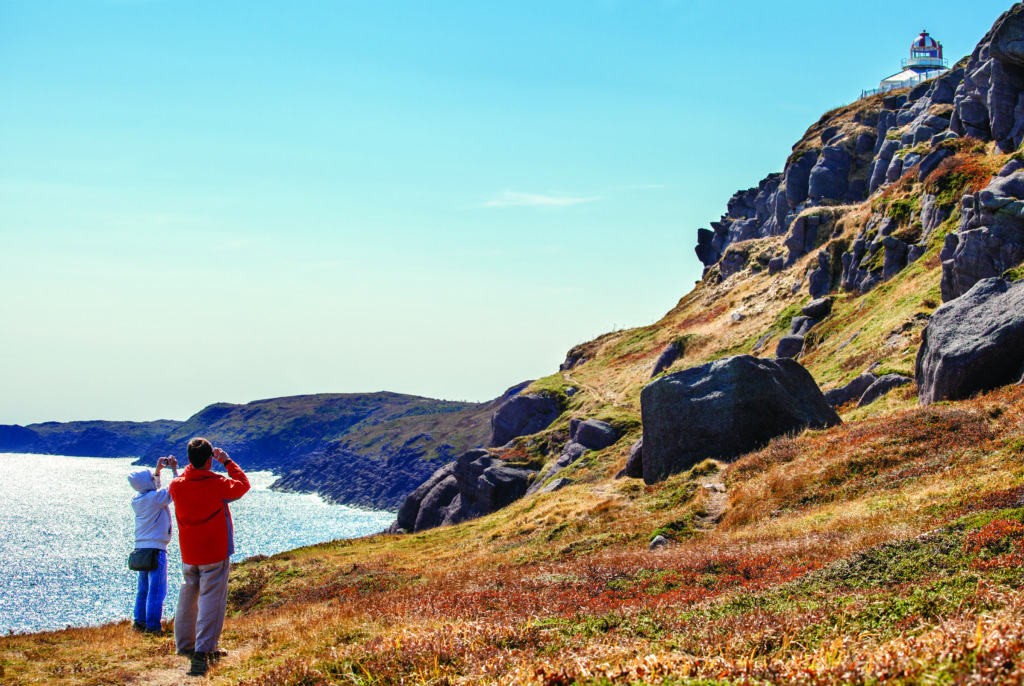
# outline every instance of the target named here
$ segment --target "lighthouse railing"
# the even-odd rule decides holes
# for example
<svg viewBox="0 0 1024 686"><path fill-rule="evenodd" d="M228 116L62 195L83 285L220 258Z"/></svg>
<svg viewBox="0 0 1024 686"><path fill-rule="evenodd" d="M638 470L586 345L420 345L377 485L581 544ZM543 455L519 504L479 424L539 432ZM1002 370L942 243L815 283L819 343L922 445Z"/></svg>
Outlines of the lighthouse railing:
<svg viewBox="0 0 1024 686"><path fill-rule="evenodd" d="M910 67L948 68L948 59L936 57L929 57L919 56L917 57L906 58L901 60L901 65L903 69Z"/></svg>

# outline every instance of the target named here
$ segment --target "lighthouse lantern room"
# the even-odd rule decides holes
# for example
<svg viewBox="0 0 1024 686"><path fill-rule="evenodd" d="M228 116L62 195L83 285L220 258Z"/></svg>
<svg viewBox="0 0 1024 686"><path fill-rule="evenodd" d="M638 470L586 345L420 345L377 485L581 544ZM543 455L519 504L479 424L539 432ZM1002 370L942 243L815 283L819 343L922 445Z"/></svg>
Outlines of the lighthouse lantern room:
<svg viewBox="0 0 1024 686"><path fill-rule="evenodd" d="M900 88L910 87L939 75L948 70L948 62L943 56L943 48L941 43L936 40L926 31L922 31L914 40L911 45L909 58L904 58L901 62L901 71L881 81L877 89L863 92L862 97Z"/></svg>

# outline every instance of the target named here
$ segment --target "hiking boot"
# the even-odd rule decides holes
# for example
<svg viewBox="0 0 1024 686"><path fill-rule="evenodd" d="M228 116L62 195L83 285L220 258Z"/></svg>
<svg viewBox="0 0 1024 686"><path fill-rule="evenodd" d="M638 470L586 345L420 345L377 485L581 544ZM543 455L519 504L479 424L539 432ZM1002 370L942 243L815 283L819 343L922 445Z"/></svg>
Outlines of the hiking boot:
<svg viewBox="0 0 1024 686"><path fill-rule="evenodd" d="M190 669L187 673L188 676L193 676L198 677L205 676L208 671L210 664L216 660L211 658L209 654L200 652L196 652L191 656Z"/></svg>
<svg viewBox="0 0 1024 686"><path fill-rule="evenodd" d="M146 627L143 629L143 633L159 637L166 635L171 632L168 632L161 628L154 628Z"/></svg>
<svg viewBox="0 0 1024 686"><path fill-rule="evenodd" d="M187 657L191 659L195 652L194 650L189 650L179 649L177 651L177 655Z"/></svg>
<svg viewBox="0 0 1024 686"><path fill-rule="evenodd" d="M142 633L146 631L146 627L145 623L135 620L132 625L132 630L139 633Z"/></svg>

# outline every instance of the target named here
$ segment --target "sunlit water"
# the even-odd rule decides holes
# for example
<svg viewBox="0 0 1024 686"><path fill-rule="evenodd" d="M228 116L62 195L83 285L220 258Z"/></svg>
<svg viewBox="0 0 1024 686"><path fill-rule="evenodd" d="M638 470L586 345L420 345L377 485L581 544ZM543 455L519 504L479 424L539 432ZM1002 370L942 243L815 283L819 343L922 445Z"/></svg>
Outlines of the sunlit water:
<svg viewBox="0 0 1024 686"><path fill-rule="evenodd" d="M137 574L127 569L126 557L133 548L134 519L130 501L135 492L125 478L134 468L129 459L0 454L0 634L15 633L97 624L130 617L134 602ZM236 551L233 562L258 554L270 555L304 545L376 533L394 521L393 513L364 511L325 503L317 496L279 493L267 489L274 479L270 472L247 473L253 486L250 492L230 506L235 529ZM172 617L181 581L180 558L176 527L168 552L168 595L164 608L164 618ZM162 473L163 486L169 484L170 470Z"/></svg>

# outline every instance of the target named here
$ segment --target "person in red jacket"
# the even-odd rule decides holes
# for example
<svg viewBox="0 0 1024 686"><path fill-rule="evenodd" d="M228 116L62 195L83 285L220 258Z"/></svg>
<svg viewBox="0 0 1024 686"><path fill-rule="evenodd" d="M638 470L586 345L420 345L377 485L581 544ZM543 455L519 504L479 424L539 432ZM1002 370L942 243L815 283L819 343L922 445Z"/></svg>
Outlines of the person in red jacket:
<svg viewBox="0 0 1024 686"><path fill-rule="evenodd" d="M214 448L206 438L193 438L188 445L188 465L180 476L172 481L168 490L174 503L183 565L183 580L175 617L174 629L177 652L191 658L189 676L206 675L210 664L226 653L219 649L219 639L225 619L230 557L234 551L233 528L228 503L241 497L251 488L246 475L222 449ZM228 478L210 471L214 458L227 469Z"/></svg>

